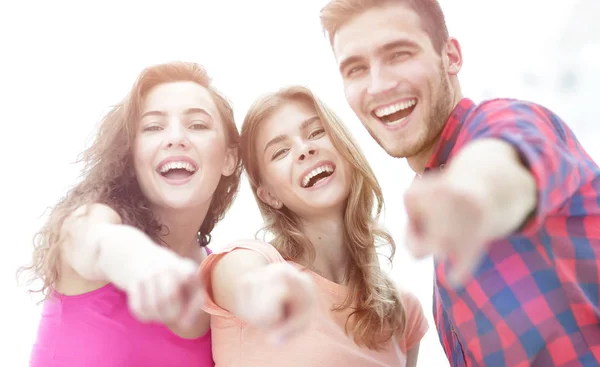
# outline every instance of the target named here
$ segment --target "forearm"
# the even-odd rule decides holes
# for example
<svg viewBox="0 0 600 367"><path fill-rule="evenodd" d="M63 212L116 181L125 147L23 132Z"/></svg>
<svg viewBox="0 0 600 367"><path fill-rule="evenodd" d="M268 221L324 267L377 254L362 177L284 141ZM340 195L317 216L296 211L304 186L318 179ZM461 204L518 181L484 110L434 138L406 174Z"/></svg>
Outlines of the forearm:
<svg viewBox="0 0 600 367"><path fill-rule="evenodd" d="M487 203L486 210L490 210L491 226L498 229L498 233L490 233L491 236L502 236L520 227L523 223L535 209L537 200L535 179L521 161L517 151L509 144L499 139L480 139L469 144L452 160L447 173L450 180L459 183L464 183L469 187L480 189L480 193L484 196ZM495 223L505 223L501 226L496 226Z"/></svg>
<svg viewBox="0 0 600 367"><path fill-rule="evenodd" d="M244 300L237 298L239 288L243 280L246 276L254 274L258 271L263 269L269 265L268 260L264 257L256 252L248 250L235 250L224 255L214 266L210 279L212 279L210 287L212 291L215 302L219 307L229 311L237 316L240 314L240 308L244 308Z"/></svg>
<svg viewBox="0 0 600 367"><path fill-rule="evenodd" d="M156 244L145 234L136 228L127 225L99 224L89 232L97 240L95 256L90 256L87 265L94 269L104 278L122 289L127 289L139 273L149 266L161 262L166 262L177 258L176 254Z"/></svg>
<svg viewBox="0 0 600 367"><path fill-rule="evenodd" d="M111 208L101 204L93 204L79 207L65 222L62 229L63 238L61 242L63 260L82 277L91 281L109 281L121 288L126 288L134 275L152 261L162 261L176 255L152 242L143 232L133 227L121 224L121 217Z"/></svg>

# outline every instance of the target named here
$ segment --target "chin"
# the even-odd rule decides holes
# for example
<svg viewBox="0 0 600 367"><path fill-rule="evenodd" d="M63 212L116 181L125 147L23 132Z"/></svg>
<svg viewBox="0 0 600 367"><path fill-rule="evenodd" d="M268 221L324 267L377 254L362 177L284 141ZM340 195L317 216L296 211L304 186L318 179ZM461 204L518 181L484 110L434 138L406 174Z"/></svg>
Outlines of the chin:
<svg viewBox="0 0 600 367"><path fill-rule="evenodd" d="M155 202L155 206L166 209L175 210L186 210L196 208L200 206L203 201L199 199L195 199L188 197L174 197L172 196L168 198L161 198Z"/></svg>
<svg viewBox="0 0 600 367"><path fill-rule="evenodd" d="M349 189L348 193L344 193L339 187L337 191L328 193L324 192L322 196L316 197L313 196L310 200L310 206L317 216L325 212L340 210L340 208L344 209L349 196Z"/></svg>
<svg viewBox="0 0 600 367"><path fill-rule="evenodd" d="M379 144L387 154L393 157L398 158L407 158L407 153L411 150L406 148L411 146L404 143L404 139L400 140L387 140L390 138L386 136L385 140L379 140Z"/></svg>
<svg viewBox="0 0 600 367"><path fill-rule="evenodd" d="M406 152L401 149L395 148L397 147L384 147L384 149L388 155L394 158L405 158L407 157Z"/></svg>

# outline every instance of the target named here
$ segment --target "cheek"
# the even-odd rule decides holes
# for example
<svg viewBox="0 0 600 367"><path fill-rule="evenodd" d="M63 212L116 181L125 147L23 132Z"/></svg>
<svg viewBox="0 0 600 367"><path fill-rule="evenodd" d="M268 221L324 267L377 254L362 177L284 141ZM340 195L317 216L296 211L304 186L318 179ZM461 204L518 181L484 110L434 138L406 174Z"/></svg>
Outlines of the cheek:
<svg viewBox="0 0 600 367"><path fill-rule="evenodd" d="M145 167L151 165L152 160L151 159L151 152L147 145L144 141L136 141L133 146L132 152L133 158L134 167L137 173L141 173L139 172Z"/></svg>
<svg viewBox="0 0 600 367"><path fill-rule="evenodd" d="M146 196L151 195L151 186L153 171L154 170L151 152L146 145L137 141L133 143L132 152L132 156L134 172L143 194Z"/></svg>
<svg viewBox="0 0 600 367"><path fill-rule="evenodd" d="M343 169L343 176L348 183L351 183L352 172L353 168L349 162L344 159L341 160L341 161Z"/></svg>
<svg viewBox="0 0 600 367"><path fill-rule="evenodd" d="M361 95L360 90L360 86L355 82L349 82L345 84L344 89L345 95L348 103L355 113L359 113L361 109L360 106L361 106L360 95Z"/></svg>
<svg viewBox="0 0 600 367"><path fill-rule="evenodd" d="M427 89L431 89L431 86L435 84L438 77L439 72L430 66L430 64L425 61L421 59L414 59L409 62L405 63L405 65L401 68L403 76L405 79L409 80L413 87L421 89L425 88Z"/></svg>
<svg viewBox="0 0 600 367"><path fill-rule="evenodd" d="M289 167L284 161L280 161L273 164L271 164L263 171L265 180L273 190L276 195L280 197L285 197L285 192L292 189L290 181L290 172Z"/></svg>
<svg viewBox="0 0 600 367"><path fill-rule="evenodd" d="M209 135L199 139L196 139L194 143L195 149L198 153L200 157L198 158L203 160L205 164L220 165L224 162L224 158L227 153L227 144L224 137L214 134Z"/></svg>
<svg viewBox="0 0 600 367"><path fill-rule="evenodd" d="M270 180L272 182L280 187L284 187L289 186L289 181L290 171L288 166L282 162L278 162L281 164L274 165L269 172Z"/></svg>

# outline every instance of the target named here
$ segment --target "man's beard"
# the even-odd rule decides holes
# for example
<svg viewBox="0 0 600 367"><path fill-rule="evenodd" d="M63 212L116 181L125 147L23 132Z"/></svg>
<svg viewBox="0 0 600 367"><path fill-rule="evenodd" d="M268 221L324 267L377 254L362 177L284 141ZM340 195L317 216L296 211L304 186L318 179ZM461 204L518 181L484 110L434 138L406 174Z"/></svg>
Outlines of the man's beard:
<svg viewBox="0 0 600 367"><path fill-rule="evenodd" d="M437 97L431 108L430 114L418 123L422 124L422 129L417 133L421 134L414 143L403 147L396 147L395 151L385 150L388 154L396 158L409 158L420 154L433 146L436 142L442 131L453 108L450 86L447 74L442 64L440 64L439 71L440 85L437 91ZM385 149L385 146L372 130L368 129L369 133L378 144ZM406 137L409 142L412 137Z"/></svg>

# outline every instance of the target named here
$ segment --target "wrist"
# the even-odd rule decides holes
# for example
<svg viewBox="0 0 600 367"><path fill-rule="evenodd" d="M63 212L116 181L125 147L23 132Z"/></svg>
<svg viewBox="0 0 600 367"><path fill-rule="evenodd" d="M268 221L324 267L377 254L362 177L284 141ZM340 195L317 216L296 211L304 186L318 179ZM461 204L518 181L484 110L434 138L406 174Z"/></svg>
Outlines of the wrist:
<svg viewBox="0 0 600 367"><path fill-rule="evenodd" d="M455 170L449 169L446 174L446 183L451 186L455 192L459 192L466 197L476 210L473 214L481 224L478 236L482 236L486 238L497 238L503 230L501 227L503 226L502 219L506 219L506 213L505 209L507 204L501 196L497 184L495 186L493 177L484 173L471 170Z"/></svg>
<svg viewBox="0 0 600 367"><path fill-rule="evenodd" d="M448 179L451 185L460 186L460 190L466 193L479 208L482 221L482 234L489 239L495 239L507 236L519 230L535 213L537 200L535 182L525 170L521 172L508 172L504 173L487 171L475 172L460 172L460 176L455 172L448 172Z"/></svg>
<svg viewBox="0 0 600 367"><path fill-rule="evenodd" d="M169 254L161 254L165 250L154 244L150 238L144 233L136 228L126 225L111 225L107 224L98 228L96 237L98 253L98 260L97 262L98 270L103 273L106 278L120 288L127 291L136 283L138 278L145 273L153 266L156 266L161 257L165 260Z"/></svg>
<svg viewBox="0 0 600 367"><path fill-rule="evenodd" d="M512 211L517 221L511 229L511 232L520 231L527 225L536 214L538 202L536 182L532 175L527 170L523 169L520 175L515 175L515 187L513 191Z"/></svg>

